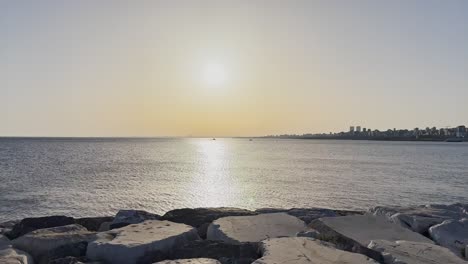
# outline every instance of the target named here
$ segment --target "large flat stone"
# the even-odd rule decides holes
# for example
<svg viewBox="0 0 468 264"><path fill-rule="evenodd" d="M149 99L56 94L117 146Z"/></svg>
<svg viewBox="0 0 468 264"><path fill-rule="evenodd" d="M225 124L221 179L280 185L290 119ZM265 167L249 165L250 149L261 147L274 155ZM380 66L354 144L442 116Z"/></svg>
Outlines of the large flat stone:
<svg viewBox="0 0 468 264"><path fill-rule="evenodd" d="M166 260L158 262L155 263L157 264L221 264L220 262L214 259L204 258L195 258L193 259L186 259L170 260Z"/></svg>
<svg viewBox="0 0 468 264"><path fill-rule="evenodd" d="M266 240L262 242L261 250L263 255L263 257L252 263L257 264L330 264L340 264L344 263L351 264L358 264L371 263L376 264L377 262L363 255L340 250L335 248L332 244L318 240L314 240L309 238L296 237L292 238L275 238Z"/></svg>
<svg viewBox="0 0 468 264"><path fill-rule="evenodd" d="M200 239L195 228L187 225L175 223L167 221L152 220L148 220L139 224L133 224L120 228L98 234L98 239L88 244L87 253L87 257L92 260L101 261L118 264L149 263L165 259L169 252L179 245L195 240Z"/></svg>
<svg viewBox="0 0 468 264"><path fill-rule="evenodd" d="M415 232L388 221L383 217L375 216L374 215L354 215L338 217L328 217L315 220L309 225L320 233L320 239L336 244L338 248L345 250L363 254L379 261L383 258L379 252L366 248L372 240L386 240L391 241L404 240L428 243L433 243L431 240Z"/></svg>
<svg viewBox="0 0 468 264"><path fill-rule="evenodd" d="M463 219L458 221L454 220L447 220L437 225L433 226L429 229L429 233L431 237L437 244L448 248L460 257L464 255L465 248L468 244L468 219Z"/></svg>
<svg viewBox="0 0 468 264"><path fill-rule="evenodd" d="M14 247L25 251L29 253L40 263L48 263L50 252L57 248L82 242L87 242L95 239L95 233L89 231L85 228L79 225L74 224L72 225L62 226L35 230L12 241Z"/></svg>
<svg viewBox="0 0 468 264"><path fill-rule="evenodd" d="M118 228L133 224L141 223L147 220L159 220L160 216L156 214L151 213L141 210L119 210L119 211L116 215L112 221L110 225L110 229Z"/></svg>
<svg viewBox="0 0 468 264"><path fill-rule="evenodd" d="M34 264L33 258L27 253L17 249L12 248L11 246L7 246L7 247L0 248L0 263L3 264Z"/></svg>
<svg viewBox="0 0 468 264"><path fill-rule="evenodd" d="M18 223L14 225L11 231L4 234L11 239L14 239L35 230L54 227L69 225L76 223L72 217L60 216L45 216L47 217L27 218L23 219Z"/></svg>
<svg viewBox="0 0 468 264"><path fill-rule="evenodd" d="M436 204L405 207L377 207L370 209L370 212L375 215L384 216L393 222L401 225L421 234L427 235L428 230L431 226L439 224L446 220L452 219L457 220L468 217L466 205L457 203L458 204L444 205L440 205Z"/></svg>
<svg viewBox="0 0 468 264"><path fill-rule="evenodd" d="M263 214L252 216L241 216L225 217L214 221L208 228L207 235L207 239L223 241L233 244L237 244L243 242L259 242L265 239L270 238L289 236L295 236L297 233L305 230L306 226L304 222L297 218L284 213L275 213L271 214Z"/></svg>
<svg viewBox="0 0 468 264"><path fill-rule="evenodd" d="M206 234L207 230L209 224L218 219L223 217L234 216L242 216L255 215L258 213L244 209L228 207L221 207L219 208L189 208L179 209L173 210L168 212L162 216L161 220L166 220L178 223L183 223L191 226L196 227L199 233L200 237L206 238Z"/></svg>
<svg viewBox="0 0 468 264"><path fill-rule="evenodd" d="M432 244L409 241L399 241L393 242L382 240L376 240L369 243L369 248L381 252L384 257L384 263L387 264L450 264L468 264L464 261L448 249L443 247Z"/></svg>

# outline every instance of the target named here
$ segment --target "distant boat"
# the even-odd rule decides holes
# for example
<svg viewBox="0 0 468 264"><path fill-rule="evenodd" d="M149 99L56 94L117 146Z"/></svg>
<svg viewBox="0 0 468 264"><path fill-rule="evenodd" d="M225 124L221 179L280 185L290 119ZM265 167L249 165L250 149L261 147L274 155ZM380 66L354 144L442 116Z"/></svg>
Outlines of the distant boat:
<svg viewBox="0 0 468 264"><path fill-rule="evenodd" d="M216 138L211 139L214 140L216 140Z"/></svg>
<svg viewBox="0 0 468 264"><path fill-rule="evenodd" d="M449 138L444 141L446 142L463 142L463 139L461 138Z"/></svg>
<svg viewBox="0 0 468 264"><path fill-rule="evenodd" d="M249 139L249 141L253 141L253 139Z"/></svg>

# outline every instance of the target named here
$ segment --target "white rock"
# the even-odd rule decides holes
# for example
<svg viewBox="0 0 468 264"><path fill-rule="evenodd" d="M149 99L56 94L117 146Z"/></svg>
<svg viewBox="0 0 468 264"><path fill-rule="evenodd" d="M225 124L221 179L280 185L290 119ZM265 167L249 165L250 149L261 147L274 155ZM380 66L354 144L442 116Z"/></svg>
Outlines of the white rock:
<svg viewBox="0 0 468 264"><path fill-rule="evenodd" d="M290 236L295 236L298 232L306 230L306 226L304 222L297 218L284 213L274 213L270 214L263 214L251 216L238 216L226 217L218 219L209 225L207 232L207 239L224 241L231 244L237 244L243 242L259 242L265 239L270 238Z"/></svg>
<svg viewBox="0 0 468 264"><path fill-rule="evenodd" d="M377 262L363 255L340 250L336 249L331 245L322 241L308 238L298 237L289 237L287 238L274 238L263 241L262 240L261 249L263 257L252 263L257 264L275 264L279 263L284 264L334 264L343 263L352 264L377 263Z"/></svg>
<svg viewBox="0 0 468 264"><path fill-rule="evenodd" d="M20 250L15 249L10 246L4 246L4 247L0 249L0 263L5 264L34 264L34 262L31 256L27 253Z"/></svg>
<svg viewBox="0 0 468 264"><path fill-rule="evenodd" d="M213 259L205 258L195 258L193 259L187 259L171 260L167 260L155 263L158 264L222 264L218 261Z"/></svg>
<svg viewBox="0 0 468 264"><path fill-rule="evenodd" d="M32 255L35 259L39 259L41 255L60 246L81 242L88 242L95 239L95 233L89 231L85 228L76 224L68 225L36 230L11 241L14 247L25 251Z"/></svg>
<svg viewBox="0 0 468 264"><path fill-rule="evenodd" d="M366 214L367 215L354 215L339 217L331 217L321 218L313 221L309 226L319 231L321 240L329 241L337 245L338 248L345 250L363 254L377 260L381 260L381 254L367 247L372 240L385 240L392 241L403 240L429 243L433 243L431 240L415 232L390 222L383 217Z"/></svg>
<svg viewBox="0 0 468 264"><path fill-rule="evenodd" d="M382 253L384 257L384 264L437 264L441 263L448 264L468 264L448 249L443 247L432 244L409 241L397 241L393 242L382 240L376 240L369 243L369 248L373 249Z"/></svg>
<svg viewBox="0 0 468 264"><path fill-rule="evenodd" d="M463 219L458 221L452 220L447 220L440 224L433 226L429 229L429 233L432 239L439 245L446 247L450 249L459 256L462 256L463 252L468 244L468 219Z"/></svg>
<svg viewBox="0 0 468 264"><path fill-rule="evenodd" d="M441 205L434 204L432 205L428 205L405 207L377 207L370 209L370 212L376 215L384 216L393 222L401 225L421 234L426 233L431 226L441 223L446 220L453 219L457 220L468 216L466 209L466 205L461 204Z"/></svg>
<svg viewBox="0 0 468 264"><path fill-rule="evenodd" d="M175 223L167 221L152 220L148 220L142 223L129 225L121 228L108 231L98 235L98 239L88 244L87 251L87 257L92 260L108 262L115 264L129 264L152 261L152 256L157 253L167 253L177 246L189 241L200 239L195 228L187 225Z"/></svg>

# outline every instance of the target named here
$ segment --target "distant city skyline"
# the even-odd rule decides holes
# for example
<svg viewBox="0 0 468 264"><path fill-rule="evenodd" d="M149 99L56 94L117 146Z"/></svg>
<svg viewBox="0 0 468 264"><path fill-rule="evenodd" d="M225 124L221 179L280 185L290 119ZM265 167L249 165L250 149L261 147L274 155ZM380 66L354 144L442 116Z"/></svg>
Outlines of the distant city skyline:
<svg viewBox="0 0 468 264"><path fill-rule="evenodd" d="M389 125L397 127L455 126L468 123L467 107L468 89L468 1L449 0L375 1L240 0L232 1L201 0L189 1L124 1L116 0L90 1L27 0L23 1L0 1L0 136L42 136L129 137L188 136L203 137L260 136L271 134L303 133L341 130L346 123L382 129Z"/></svg>

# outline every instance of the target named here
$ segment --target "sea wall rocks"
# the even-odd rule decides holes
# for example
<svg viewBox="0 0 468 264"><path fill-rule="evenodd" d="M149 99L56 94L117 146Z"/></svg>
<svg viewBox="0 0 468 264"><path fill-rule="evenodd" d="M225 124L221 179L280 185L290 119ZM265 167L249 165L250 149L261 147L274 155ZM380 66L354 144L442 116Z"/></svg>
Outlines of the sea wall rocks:
<svg viewBox="0 0 468 264"><path fill-rule="evenodd" d="M159 262L165 264L257 264L278 263L287 264L330 263L380 263L403 264L467 263L466 258L468 249L467 204L401 207L375 207L366 212L313 208L297 208L289 209L265 208L252 211L236 208L193 208L172 210L162 216L141 210L121 210L114 216L75 218L64 216L48 216L0 223L0 263L31 264L86 264L130 263L149 264Z"/></svg>
<svg viewBox="0 0 468 264"><path fill-rule="evenodd" d="M450 205L440 205L436 204L432 205L427 205L404 207L375 207L370 209L369 212L375 215L385 216L388 219L393 222L401 225L419 233L427 235L428 230L431 226L439 224L446 220L452 219L457 220L464 218L468 218L468 205L457 203Z"/></svg>
<svg viewBox="0 0 468 264"><path fill-rule="evenodd" d="M61 255L60 257L64 257L68 255L76 255L72 253L77 246L82 242L86 243L95 239L96 236L94 232L90 232L85 228L76 224L71 224L73 225L62 226L36 230L13 240L12 245L16 248L27 252L32 255L39 264L47 264L51 259L49 256L57 255L57 251L53 253L57 248L62 247L58 252L66 252L65 256Z"/></svg>
<svg viewBox="0 0 468 264"><path fill-rule="evenodd" d="M368 248L367 247L372 240L385 240L392 241L403 240L432 243L430 239L388 221L382 217L370 215L349 215L351 216L333 217L327 217L314 220L309 226L313 228L320 233L319 239L335 244L340 249L363 254L378 261L382 261L382 257L380 253Z"/></svg>
<svg viewBox="0 0 468 264"><path fill-rule="evenodd" d="M255 215L258 213L243 209L228 207L222 207L220 208L191 208L179 209L173 210L168 212L162 216L161 220L166 220L178 223L186 224L197 228L198 231L201 238L206 238L206 234L208 226L214 221L218 219L223 217L234 216L244 216Z"/></svg>
<svg viewBox="0 0 468 264"><path fill-rule="evenodd" d="M410 241L394 241L394 242L383 240L376 240L369 243L369 248L381 252L384 258L384 264L400 264L404 263L413 264L433 264L437 263L450 264L468 264L448 249L443 247L432 244Z"/></svg>
<svg viewBox="0 0 468 264"><path fill-rule="evenodd" d="M466 247L468 244L468 219L463 219L458 221L456 220L447 220L437 225L433 226L429 229L429 233L432 239L438 244L448 248L458 255L462 257L465 253Z"/></svg>

